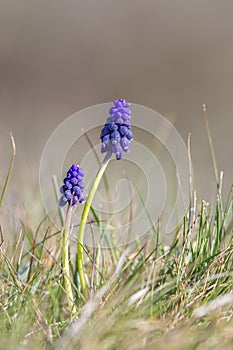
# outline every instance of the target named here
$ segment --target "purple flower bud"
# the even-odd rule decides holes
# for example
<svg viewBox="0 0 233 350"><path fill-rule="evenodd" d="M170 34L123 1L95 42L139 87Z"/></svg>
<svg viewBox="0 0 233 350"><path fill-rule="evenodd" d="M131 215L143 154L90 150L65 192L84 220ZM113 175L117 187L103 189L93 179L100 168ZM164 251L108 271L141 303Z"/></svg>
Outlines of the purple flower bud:
<svg viewBox="0 0 233 350"><path fill-rule="evenodd" d="M78 172L76 171L72 171L72 177L77 177L78 176Z"/></svg>
<svg viewBox="0 0 233 350"><path fill-rule="evenodd" d="M107 152L111 145L110 136L111 135L106 135L106 136L102 138L102 146L101 151L102 153Z"/></svg>
<svg viewBox="0 0 233 350"><path fill-rule="evenodd" d="M59 206L64 206L67 202L67 201L66 197L62 196L59 201Z"/></svg>
<svg viewBox="0 0 233 350"><path fill-rule="evenodd" d="M70 181L66 181L66 178L64 181L66 188L67 189L71 189L72 187L72 183L71 185Z"/></svg>
<svg viewBox="0 0 233 350"><path fill-rule="evenodd" d="M120 142L121 138L121 136L119 132L118 131L114 131L111 135L111 137L112 143L116 143Z"/></svg>
<svg viewBox="0 0 233 350"><path fill-rule="evenodd" d="M85 201L85 198L83 197L82 196L79 200L79 201L82 205Z"/></svg>
<svg viewBox="0 0 233 350"><path fill-rule="evenodd" d="M119 131L121 135L122 136L126 136L128 132L128 130L129 130L127 126L123 125L119 127Z"/></svg>
<svg viewBox="0 0 233 350"><path fill-rule="evenodd" d="M82 168L80 166L79 168L79 172L78 170L79 176L83 176L82 177L84 176L84 172Z"/></svg>
<svg viewBox="0 0 233 350"><path fill-rule="evenodd" d="M106 144L106 146L109 142L110 143L111 134L110 134L108 135L107 135L102 138L102 142Z"/></svg>
<svg viewBox="0 0 233 350"><path fill-rule="evenodd" d="M102 130L101 133L101 137L105 137L104 136L109 134L109 126L107 123Z"/></svg>
<svg viewBox="0 0 233 350"><path fill-rule="evenodd" d="M108 127L108 128L110 131L114 131L118 129L118 126L115 124L117 123L111 122Z"/></svg>
<svg viewBox="0 0 233 350"><path fill-rule="evenodd" d="M81 182L78 182L78 187L79 185L80 189L84 189L85 185L83 181L79 181Z"/></svg>
<svg viewBox="0 0 233 350"><path fill-rule="evenodd" d="M133 133L129 128L127 135L126 135L129 141L131 141L133 138Z"/></svg>
<svg viewBox="0 0 233 350"><path fill-rule="evenodd" d="M80 196L82 193L82 191L80 187L78 186L74 186L73 189L74 194L78 196Z"/></svg>
<svg viewBox="0 0 233 350"><path fill-rule="evenodd" d="M77 164L73 164L70 169L74 170L72 171L77 171L77 173L80 168Z"/></svg>
<svg viewBox="0 0 233 350"><path fill-rule="evenodd" d="M72 206L75 206L77 204L78 200L78 196L74 195L72 201Z"/></svg>
<svg viewBox="0 0 233 350"><path fill-rule="evenodd" d="M119 116L116 120L116 123L121 125L122 123L123 125L123 119L120 117Z"/></svg>
<svg viewBox="0 0 233 350"><path fill-rule="evenodd" d="M70 183L74 186L78 184L78 179L75 177L73 177L70 181Z"/></svg>
<svg viewBox="0 0 233 350"><path fill-rule="evenodd" d="M72 194L70 190L68 190L64 192L64 196L65 196L67 200L70 200L72 196Z"/></svg>
<svg viewBox="0 0 233 350"><path fill-rule="evenodd" d="M127 137L123 137L121 140L121 145L124 151L124 152L128 153L130 150L130 142Z"/></svg>
<svg viewBox="0 0 233 350"><path fill-rule="evenodd" d="M114 144L112 146L112 151L116 156L117 160L120 160L122 157L123 151L121 145L118 143Z"/></svg>

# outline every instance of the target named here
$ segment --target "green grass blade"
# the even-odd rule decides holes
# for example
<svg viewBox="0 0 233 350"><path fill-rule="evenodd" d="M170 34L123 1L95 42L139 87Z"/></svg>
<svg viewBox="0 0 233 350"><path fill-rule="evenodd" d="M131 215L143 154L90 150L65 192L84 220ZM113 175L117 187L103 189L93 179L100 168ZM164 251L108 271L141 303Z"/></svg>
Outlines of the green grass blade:
<svg viewBox="0 0 233 350"><path fill-rule="evenodd" d="M56 175L53 175L52 178L52 180L55 196L58 203L60 195L58 183ZM62 209L59 205L58 208L58 210L61 223L61 226L65 225L64 224L65 218L65 214L63 208Z"/></svg>
<svg viewBox="0 0 233 350"><path fill-rule="evenodd" d="M219 175L216 158L214 148L211 134L208 121L207 114L206 106L207 105L203 104L203 114L204 116L207 133L208 138L210 147L213 164L214 168L215 176L218 188L219 190Z"/></svg>
<svg viewBox="0 0 233 350"><path fill-rule="evenodd" d="M0 199L0 207L1 207L8 187L12 171L13 167L14 160L16 155L16 147L14 138L11 132L10 135L12 146L12 155L8 170L8 171L3 187Z"/></svg>

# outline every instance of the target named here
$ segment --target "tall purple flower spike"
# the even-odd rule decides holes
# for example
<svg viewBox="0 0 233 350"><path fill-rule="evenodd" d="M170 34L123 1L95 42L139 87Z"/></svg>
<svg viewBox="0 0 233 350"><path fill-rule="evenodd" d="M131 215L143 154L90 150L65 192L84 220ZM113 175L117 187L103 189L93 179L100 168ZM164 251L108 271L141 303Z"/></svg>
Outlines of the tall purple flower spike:
<svg viewBox="0 0 233 350"><path fill-rule="evenodd" d="M59 205L62 206L66 205L67 203L71 204L72 202L72 206L73 206L77 205L78 201L79 203L83 203L85 202L85 198L83 194L84 187L85 187L83 179L84 175L83 169L78 165L77 164L73 164L69 170L68 169L67 175L64 179L64 184L61 186L60 191L62 193L62 197L60 198Z"/></svg>
<svg viewBox="0 0 233 350"><path fill-rule="evenodd" d="M110 158L113 152L118 160L122 159L123 152L127 153L130 152L130 143L133 138L133 133L131 129L131 115L130 104L123 99L119 99L114 101L114 106L109 109L110 117L107 118L106 123L101 132L100 137L102 144L101 153L107 153L106 157Z"/></svg>

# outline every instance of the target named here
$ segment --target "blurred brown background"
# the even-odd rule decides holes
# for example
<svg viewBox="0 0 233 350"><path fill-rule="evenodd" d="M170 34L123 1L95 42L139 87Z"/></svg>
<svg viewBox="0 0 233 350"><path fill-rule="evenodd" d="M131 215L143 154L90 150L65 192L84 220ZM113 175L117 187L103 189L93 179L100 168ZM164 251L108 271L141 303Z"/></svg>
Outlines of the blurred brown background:
<svg viewBox="0 0 233 350"><path fill-rule="evenodd" d="M139 1L135 0L118 1L44 0L1 0L0 19L0 148L1 161L4 167L10 154L10 144L8 134L11 129L15 137L18 150L16 174L24 172L33 167L37 168L44 145L51 133L60 122L77 111L85 107L123 97L130 101L153 108L172 121L187 144L188 133L192 132L192 153L197 185L201 197L211 200L214 187L214 173L202 113L202 102L207 104L209 120L219 166L225 172L225 183L224 188L225 194L233 178L232 156L233 70L233 1L229 0L158 0Z"/></svg>

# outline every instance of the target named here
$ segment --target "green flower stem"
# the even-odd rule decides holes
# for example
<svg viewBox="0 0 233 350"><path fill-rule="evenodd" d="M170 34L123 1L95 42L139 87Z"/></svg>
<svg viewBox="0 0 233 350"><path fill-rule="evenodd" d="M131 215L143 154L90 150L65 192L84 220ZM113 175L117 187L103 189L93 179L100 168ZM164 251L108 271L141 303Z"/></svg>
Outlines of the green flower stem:
<svg viewBox="0 0 233 350"><path fill-rule="evenodd" d="M74 301L70 276L69 261L69 233L71 220L72 212L72 207L73 206L69 205L66 216L65 223L63 227L62 233L61 250L61 260L63 271L63 278L65 291L67 296L70 313L73 314L77 311L75 306Z"/></svg>
<svg viewBox="0 0 233 350"><path fill-rule="evenodd" d="M95 194L100 182L107 167L109 160L109 159L105 161L104 161L101 166L91 187L90 191L86 200L82 214L79 231L78 236L77 262L77 270L79 275L81 288L83 295L85 299L88 299L89 293L86 284L85 275L84 277L83 258L83 243L85 228L89 211Z"/></svg>

